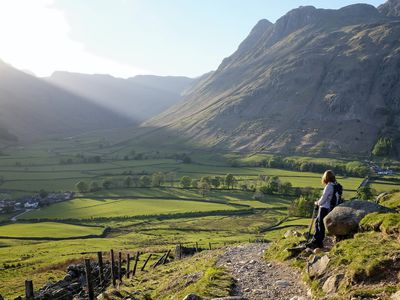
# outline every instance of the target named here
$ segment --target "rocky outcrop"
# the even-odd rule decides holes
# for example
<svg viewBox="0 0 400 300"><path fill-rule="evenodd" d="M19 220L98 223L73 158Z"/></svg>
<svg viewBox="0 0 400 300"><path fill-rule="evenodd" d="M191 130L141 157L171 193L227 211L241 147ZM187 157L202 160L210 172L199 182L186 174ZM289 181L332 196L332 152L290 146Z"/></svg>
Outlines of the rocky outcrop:
<svg viewBox="0 0 400 300"><path fill-rule="evenodd" d="M388 1L378 7L378 10L383 14L390 17L400 17L400 1L398 0L388 0Z"/></svg>
<svg viewBox="0 0 400 300"><path fill-rule="evenodd" d="M324 222L326 228L331 235L340 236L347 236L353 234L358 231L360 221L368 214L376 212L382 213L395 212L394 210L385 207L375 203L367 201L357 200L353 200L344 203L336 207L325 217Z"/></svg>

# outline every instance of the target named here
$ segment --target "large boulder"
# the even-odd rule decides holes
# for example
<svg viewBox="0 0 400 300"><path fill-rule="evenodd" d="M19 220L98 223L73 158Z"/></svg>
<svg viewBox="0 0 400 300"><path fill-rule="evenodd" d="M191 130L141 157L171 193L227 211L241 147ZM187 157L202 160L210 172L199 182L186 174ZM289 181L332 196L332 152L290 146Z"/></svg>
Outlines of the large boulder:
<svg viewBox="0 0 400 300"><path fill-rule="evenodd" d="M326 228L330 234L337 236L345 236L350 235L358 231L359 224L362 219L367 215L376 212L383 213L396 212L393 210L372 202L360 200L352 200L344 203L334 208L324 219L324 223Z"/></svg>

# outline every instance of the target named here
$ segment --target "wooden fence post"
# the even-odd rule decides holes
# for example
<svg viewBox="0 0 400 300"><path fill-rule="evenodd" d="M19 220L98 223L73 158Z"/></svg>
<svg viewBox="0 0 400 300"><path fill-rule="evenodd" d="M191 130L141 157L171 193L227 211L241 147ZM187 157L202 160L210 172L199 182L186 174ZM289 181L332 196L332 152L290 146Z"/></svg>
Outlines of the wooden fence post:
<svg viewBox="0 0 400 300"><path fill-rule="evenodd" d="M118 278L121 282L122 280L122 254L120 251L118 254Z"/></svg>
<svg viewBox="0 0 400 300"><path fill-rule="evenodd" d="M87 290L88 300L94 300L94 295L93 284L91 276L91 270L90 259L85 259L85 268L86 276Z"/></svg>
<svg viewBox="0 0 400 300"><path fill-rule="evenodd" d="M199 252L198 242L196 242L196 247L195 245L196 251L197 252Z"/></svg>
<svg viewBox="0 0 400 300"><path fill-rule="evenodd" d="M102 289L106 287L106 285L104 277L104 269L102 256L102 252L100 251L98 252L97 253L98 259L99 273L99 277L100 285L102 288Z"/></svg>
<svg viewBox="0 0 400 300"><path fill-rule="evenodd" d="M212 250L211 242L209 242L209 250Z"/></svg>
<svg viewBox="0 0 400 300"><path fill-rule="evenodd" d="M162 255L156 262L152 267L155 268L159 265L164 258L166 254L166 253Z"/></svg>
<svg viewBox="0 0 400 300"><path fill-rule="evenodd" d="M135 276L138 262L139 260L139 252L136 253L136 254L134 267L132 272L132 276Z"/></svg>
<svg viewBox="0 0 400 300"><path fill-rule="evenodd" d="M127 253L127 274L126 276L129 280L130 274L130 259L131 261L130 255L131 254Z"/></svg>
<svg viewBox="0 0 400 300"><path fill-rule="evenodd" d="M110 251L111 264L111 268L112 282L114 288L116 285L116 280L115 267L115 263L114 252L112 248Z"/></svg>
<svg viewBox="0 0 400 300"><path fill-rule="evenodd" d="M26 300L34 300L34 295L33 284L32 280L25 280L25 290Z"/></svg>
<svg viewBox="0 0 400 300"><path fill-rule="evenodd" d="M179 243L179 259L182 259L182 243Z"/></svg>
<svg viewBox="0 0 400 300"><path fill-rule="evenodd" d="M166 263L171 251L170 249L169 249L166 254L166 255L163 260L162 263L163 264L165 264Z"/></svg>
<svg viewBox="0 0 400 300"><path fill-rule="evenodd" d="M145 268L152 255L151 253L146 260L144 264L141 269L141 271L144 271Z"/></svg>

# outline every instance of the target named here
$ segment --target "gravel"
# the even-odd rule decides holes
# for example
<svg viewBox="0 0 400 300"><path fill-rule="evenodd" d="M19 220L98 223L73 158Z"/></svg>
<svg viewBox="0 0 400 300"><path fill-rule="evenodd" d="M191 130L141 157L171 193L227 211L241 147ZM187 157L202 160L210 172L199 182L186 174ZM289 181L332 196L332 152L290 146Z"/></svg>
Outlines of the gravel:
<svg viewBox="0 0 400 300"><path fill-rule="evenodd" d="M236 281L234 292L234 296L241 296L249 300L261 300L270 299L279 300L302 299L310 299L307 295L307 289L304 283L302 282L300 273L295 269L284 264L273 262L267 262L263 257L264 250L268 244L256 243L227 248L225 254L220 257L218 261L218 266L222 266L228 269L232 274Z"/></svg>

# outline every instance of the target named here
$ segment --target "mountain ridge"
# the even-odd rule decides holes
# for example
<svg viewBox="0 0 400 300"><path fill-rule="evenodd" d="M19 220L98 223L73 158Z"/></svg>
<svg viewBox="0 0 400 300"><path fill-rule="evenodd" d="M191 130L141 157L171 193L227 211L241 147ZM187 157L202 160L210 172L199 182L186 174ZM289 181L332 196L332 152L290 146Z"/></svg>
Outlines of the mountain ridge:
<svg viewBox="0 0 400 300"><path fill-rule="evenodd" d="M265 21L257 25L231 56L225 59L212 75L192 89L183 102L141 125L142 126L167 129L192 141L220 148L251 151L261 150L292 153L352 153L367 154L381 135L389 135L397 141L399 136L396 127L399 121L392 112L398 111L396 94L399 87L394 83L399 74L395 66L399 63L397 56L400 33L400 22L381 13L375 7L365 4L355 4L336 10L317 9L309 6L292 10L272 25ZM265 30L258 31L263 25ZM326 127L333 128L331 133Z"/></svg>
<svg viewBox="0 0 400 300"><path fill-rule="evenodd" d="M57 71L45 80L64 89L92 100L92 101L128 118L134 121L138 122L142 121L159 113L181 100L181 94L193 81L193 79L181 76L170 76L140 75L126 79L118 78L105 74L86 74L61 71Z"/></svg>
<svg viewBox="0 0 400 300"><path fill-rule="evenodd" d="M43 80L16 69L1 60L0 65L0 140L1 145L18 142L22 143L48 137L64 137L73 134L77 134L87 131L109 128L115 128L128 126L132 122L125 118L108 110L103 107L93 103L88 99L74 94L58 87L56 87Z"/></svg>

